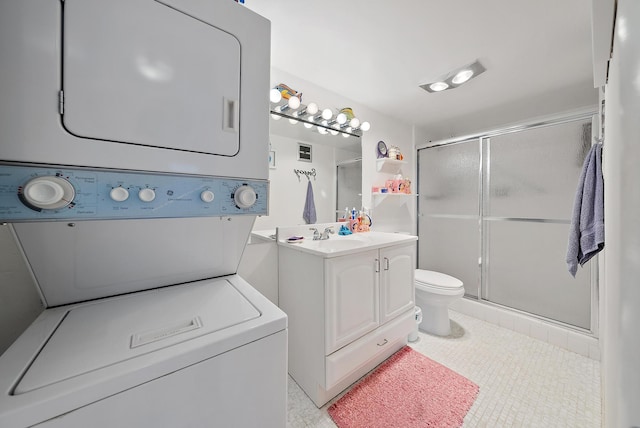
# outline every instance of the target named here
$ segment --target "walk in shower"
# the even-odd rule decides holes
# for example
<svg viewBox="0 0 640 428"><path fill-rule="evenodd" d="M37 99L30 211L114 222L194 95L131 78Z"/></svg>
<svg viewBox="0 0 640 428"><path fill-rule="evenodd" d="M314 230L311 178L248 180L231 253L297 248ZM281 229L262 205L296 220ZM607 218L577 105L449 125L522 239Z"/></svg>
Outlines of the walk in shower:
<svg viewBox="0 0 640 428"><path fill-rule="evenodd" d="M569 227L575 193L583 162L592 142L592 115L583 115L530 125L499 130L467 138L430 144L418 150L419 221L419 268L445 272L464 281L466 298L513 309L586 331L594 331L592 316L597 275L595 260L579 270L575 279L569 274L565 262Z"/></svg>

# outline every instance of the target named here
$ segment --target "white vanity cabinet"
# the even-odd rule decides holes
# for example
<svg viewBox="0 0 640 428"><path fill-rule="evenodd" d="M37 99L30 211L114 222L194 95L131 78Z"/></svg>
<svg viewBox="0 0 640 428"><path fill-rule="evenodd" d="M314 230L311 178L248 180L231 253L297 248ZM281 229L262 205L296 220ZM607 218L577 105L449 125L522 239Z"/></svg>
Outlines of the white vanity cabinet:
<svg viewBox="0 0 640 428"><path fill-rule="evenodd" d="M325 323L326 355L330 354L378 327L380 318L379 313L379 293L378 250L357 253L352 255L326 259L325 264Z"/></svg>
<svg viewBox="0 0 640 428"><path fill-rule="evenodd" d="M407 343L407 335L415 327L414 306L415 237L408 237L400 242L376 248L367 247L341 255L327 254L321 255L305 252L302 246L281 244L279 258L279 306L289 315L289 373L319 408Z"/></svg>
<svg viewBox="0 0 640 428"><path fill-rule="evenodd" d="M415 305L414 278L414 272L416 264L415 257L416 251L415 244L402 245L385 248L380 250L380 278L381 282L380 291L380 323L382 324L387 322L410 309L414 310Z"/></svg>

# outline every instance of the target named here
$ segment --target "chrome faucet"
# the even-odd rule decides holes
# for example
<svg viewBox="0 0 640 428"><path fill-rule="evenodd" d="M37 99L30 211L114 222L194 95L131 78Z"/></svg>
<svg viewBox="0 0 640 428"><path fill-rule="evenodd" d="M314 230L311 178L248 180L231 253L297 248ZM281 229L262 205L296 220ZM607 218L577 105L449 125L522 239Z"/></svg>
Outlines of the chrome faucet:
<svg viewBox="0 0 640 428"><path fill-rule="evenodd" d="M317 228L309 228L309 230L311 230L314 232L313 236L313 240L320 240L321 238L321 236Z"/></svg>
<svg viewBox="0 0 640 428"><path fill-rule="evenodd" d="M333 229L333 227L327 227L321 235L319 239L321 240L325 240L329 239L329 234L333 234L335 233Z"/></svg>

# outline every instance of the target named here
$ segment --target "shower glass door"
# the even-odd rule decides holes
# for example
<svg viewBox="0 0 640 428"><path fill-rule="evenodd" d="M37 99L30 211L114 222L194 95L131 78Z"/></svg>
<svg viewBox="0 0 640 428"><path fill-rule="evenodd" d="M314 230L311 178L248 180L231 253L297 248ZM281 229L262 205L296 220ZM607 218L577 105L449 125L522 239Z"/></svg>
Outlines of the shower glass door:
<svg viewBox="0 0 640 428"><path fill-rule="evenodd" d="M591 118L574 119L534 127L498 132L468 140L418 150L419 220L419 267L449 274L463 280L466 296L494 303L588 330L591 329L591 271L588 265L580 269L575 279L568 273L565 262L569 227L574 197L583 161L591 144Z"/></svg>
<svg viewBox="0 0 640 428"><path fill-rule="evenodd" d="M479 185L479 172L481 156L480 140L477 139L418 151L419 185L419 264L420 268L446 273L460 279L464 284L466 296L478 296L480 282L479 255L480 248Z"/></svg>
<svg viewBox="0 0 640 428"><path fill-rule="evenodd" d="M591 135L591 121L582 120L558 124L495 136L485 140L486 160L484 171L484 199L483 228L486 259L483 264L485 280L482 289L482 299L586 329L590 329L591 289L589 269L580 269L575 279L568 272L565 260L574 197L583 162L590 147Z"/></svg>

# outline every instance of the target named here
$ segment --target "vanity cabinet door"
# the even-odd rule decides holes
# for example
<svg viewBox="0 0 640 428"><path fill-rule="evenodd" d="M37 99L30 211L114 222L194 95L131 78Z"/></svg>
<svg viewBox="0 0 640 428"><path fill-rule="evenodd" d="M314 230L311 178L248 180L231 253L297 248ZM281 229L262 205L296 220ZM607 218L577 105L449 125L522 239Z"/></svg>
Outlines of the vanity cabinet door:
<svg viewBox="0 0 640 428"><path fill-rule="evenodd" d="M330 354L376 328L379 324L379 275L380 263L377 249L346 256L326 259L325 264L325 345L326 355Z"/></svg>
<svg viewBox="0 0 640 428"><path fill-rule="evenodd" d="M380 249L380 257L381 267L380 274L381 278L380 309L380 323L383 324L415 306L414 278L415 268L415 254L416 246L414 242L410 244Z"/></svg>

